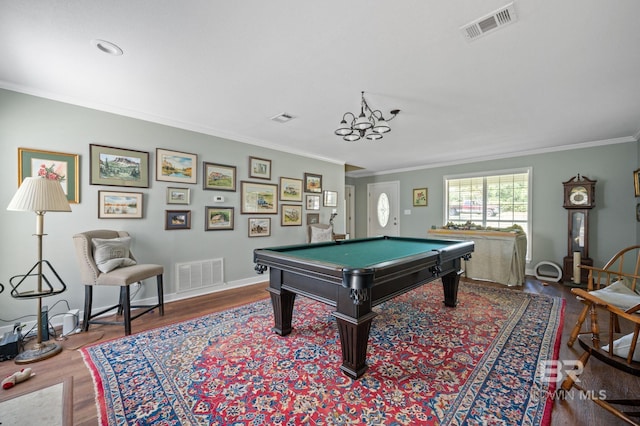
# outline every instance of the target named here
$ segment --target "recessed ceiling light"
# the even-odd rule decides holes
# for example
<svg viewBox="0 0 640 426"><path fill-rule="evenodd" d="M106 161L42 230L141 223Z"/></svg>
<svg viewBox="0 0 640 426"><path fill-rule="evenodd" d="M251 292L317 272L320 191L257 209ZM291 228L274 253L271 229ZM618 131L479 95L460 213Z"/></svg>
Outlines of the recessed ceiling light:
<svg viewBox="0 0 640 426"><path fill-rule="evenodd" d="M117 56L123 55L123 51L120 47L113 43L105 40L95 39L91 41L92 46L93 45L102 52L110 55Z"/></svg>

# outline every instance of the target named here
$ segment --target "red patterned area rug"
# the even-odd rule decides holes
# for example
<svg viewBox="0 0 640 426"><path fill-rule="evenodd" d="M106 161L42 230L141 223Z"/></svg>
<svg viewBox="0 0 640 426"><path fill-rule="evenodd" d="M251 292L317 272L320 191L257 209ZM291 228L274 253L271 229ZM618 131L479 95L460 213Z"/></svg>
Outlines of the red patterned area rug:
<svg viewBox="0 0 640 426"><path fill-rule="evenodd" d="M100 421L102 425L351 425L355 424L394 425L476 424L489 425L546 425L550 423L554 385L540 376L541 361L557 359L564 313L564 300L472 283L461 283L457 308L446 308L442 302L442 286L436 281L376 307L377 314L371 329L367 358L369 369L359 380L351 380L340 371L341 351L337 328L329 306L301 297L296 298L292 333L284 338L274 333L271 302L266 300L154 330L83 348L83 357L93 376Z"/></svg>

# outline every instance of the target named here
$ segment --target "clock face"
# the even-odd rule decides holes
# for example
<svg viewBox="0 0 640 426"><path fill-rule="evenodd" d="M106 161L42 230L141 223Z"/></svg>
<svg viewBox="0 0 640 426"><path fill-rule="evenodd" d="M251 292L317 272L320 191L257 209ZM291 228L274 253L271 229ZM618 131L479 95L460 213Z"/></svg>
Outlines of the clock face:
<svg viewBox="0 0 640 426"><path fill-rule="evenodd" d="M589 201L588 192L586 188L582 186L578 186L571 189L569 196L569 200L572 205L588 205Z"/></svg>

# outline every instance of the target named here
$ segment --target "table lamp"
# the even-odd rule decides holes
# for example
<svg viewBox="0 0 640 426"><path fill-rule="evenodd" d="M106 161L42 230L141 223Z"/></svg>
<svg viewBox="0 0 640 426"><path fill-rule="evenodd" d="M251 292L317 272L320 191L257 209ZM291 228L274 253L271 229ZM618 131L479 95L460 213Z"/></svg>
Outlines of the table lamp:
<svg viewBox="0 0 640 426"><path fill-rule="evenodd" d="M30 211L35 212L37 221L36 223L37 251L38 260L27 274L14 276L10 281L12 288L11 295L15 298L34 298L38 299L37 322L37 341L33 349L25 350L15 358L15 362L19 364L39 361L54 356L62 351L62 347L54 342L42 343L42 326L48 327L42 320L42 298L60 293L67 288L48 261L42 259L42 241L44 225L44 213L51 211L72 211L59 181L47 179L43 177L26 177L6 209L13 211ZM49 267L62 285L60 289L54 289L43 272L44 263ZM35 277L37 284L35 290L18 289L28 277ZM17 278L21 278L15 286L13 282Z"/></svg>

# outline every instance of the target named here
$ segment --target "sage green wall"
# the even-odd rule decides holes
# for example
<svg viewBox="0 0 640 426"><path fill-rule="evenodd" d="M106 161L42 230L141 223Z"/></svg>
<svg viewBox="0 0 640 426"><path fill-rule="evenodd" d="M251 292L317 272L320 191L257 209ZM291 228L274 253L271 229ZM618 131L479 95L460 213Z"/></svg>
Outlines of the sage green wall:
<svg viewBox="0 0 640 426"><path fill-rule="evenodd" d="M529 273L539 261L550 260L562 265L562 260L567 251L567 212L563 207L563 182L579 173L597 181L596 188L596 206L590 214L590 255L596 265L602 264L620 249L634 244L638 241L635 208L637 200L634 195L633 173L638 167L638 142L630 142L577 149L451 166L372 176L355 179L347 178L346 183L356 185L356 237L364 237L367 233L367 184L377 182L400 181L400 213L401 235L425 237L431 225L442 226L444 221L443 192L445 175L502 170L517 168L532 167L532 224L533 232L530 236L532 244L531 261L528 265ZM412 207L412 188L428 187L428 207ZM411 215L403 215L406 209L411 209Z"/></svg>
<svg viewBox="0 0 640 426"><path fill-rule="evenodd" d="M82 309L83 293L72 245L72 235L86 230L103 228L127 230L134 236L133 250L140 261L165 265L165 286L168 300L184 296L175 294L175 263L224 258L224 278L229 287L259 282L266 278L255 273L251 254L255 248L306 242L305 226L280 227L280 215L271 215L272 233L271 237L248 238L248 215L240 215L239 181L248 180L249 155L272 160L272 183L279 183L279 177L303 178L305 171L323 175L323 189L344 192L344 165L330 163L224 139L9 91L0 90L0 157L4 161L0 173L0 223L3 243L0 247L0 281L7 286L10 276L26 273L36 260L35 214L5 210L17 188L17 155L18 147L80 154L80 204L72 204L72 213L46 213L45 221L44 257L51 262L69 287L60 297L49 297L43 302L51 307L59 298L68 300L72 308ZM130 188L89 185L89 144L98 144L150 152L151 171L149 188ZM155 148L162 148L198 154L198 184L182 185L155 181ZM144 219L97 219L98 190L134 191L143 193ZM202 189L201 165L203 161L237 166L238 192L206 191ZM204 232L204 207L209 206L231 206L235 208L235 230ZM7 289L0 296L0 320L10 320L25 315L35 315L36 304L35 300L14 300ZM192 209L192 226L190 230L164 231L164 216L167 209ZM187 206L166 205L166 189L170 186L190 187L192 191L191 204ZM115 300L114 289L97 289L93 306L106 306ZM320 207L321 222L328 222L331 208ZM225 196L225 203L213 203L214 195ZM336 232L343 232L341 221L336 221ZM61 306L52 313L66 312L66 306ZM343 197L339 196L338 211L342 211ZM150 290L140 298L150 297L156 293ZM0 321L0 328L9 323ZM308 212L303 207L303 217Z"/></svg>

